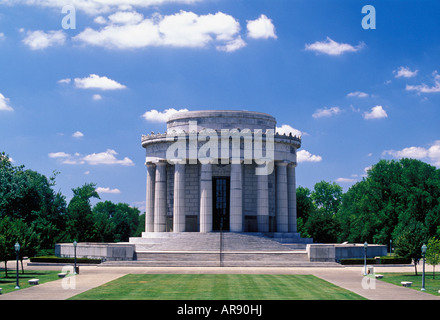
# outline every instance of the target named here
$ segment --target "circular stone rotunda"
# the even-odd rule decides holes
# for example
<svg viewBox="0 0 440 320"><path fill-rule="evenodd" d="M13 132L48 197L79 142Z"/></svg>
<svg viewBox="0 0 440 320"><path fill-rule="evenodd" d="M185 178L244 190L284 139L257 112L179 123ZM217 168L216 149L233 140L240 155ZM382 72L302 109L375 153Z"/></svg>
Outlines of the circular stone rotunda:
<svg viewBox="0 0 440 320"><path fill-rule="evenodd" d="M276 118L261 112L208 110L176 113L168 119L166 132L142 135L142 146L146 151L146 213L145 230L140 238L130 238L130 242L136 245L136 259L144 261L178 261L196 264L222 261L230 265L257 259L260 264L299 261L308 261L305 244L313 242L311 238L301 238L297 232L296 215L296 187L295 176L297 151L301 146L301 137L276 133Z"/></svg>

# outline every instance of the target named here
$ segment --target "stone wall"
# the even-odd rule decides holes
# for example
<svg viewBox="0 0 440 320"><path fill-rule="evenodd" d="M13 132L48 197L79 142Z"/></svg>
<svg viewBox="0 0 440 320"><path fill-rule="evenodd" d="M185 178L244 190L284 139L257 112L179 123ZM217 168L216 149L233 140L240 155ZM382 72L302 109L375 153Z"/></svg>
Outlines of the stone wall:
<svg viewBox="0 0 440 320"><path fill-rule="evenodd" d="M135 260L135 244L103 243L78 243L76 250L76 258L84 258L101 259L111 261ZM55 255L59 257L74 257L74 247L72 243L61 243L59 244L55 244Z"/></svg>
<svg viewBox="0 0 440 320"><path fill-rule="evenodd" d="M346 258L364 258L365 253L363 244L308 244L306 250L308 254L309 258L311 262L336 262ZM367 258L373 258L376 256L385 256L387 253L387 246L383 245L376 245L368 245L367 252Z"/></svg>

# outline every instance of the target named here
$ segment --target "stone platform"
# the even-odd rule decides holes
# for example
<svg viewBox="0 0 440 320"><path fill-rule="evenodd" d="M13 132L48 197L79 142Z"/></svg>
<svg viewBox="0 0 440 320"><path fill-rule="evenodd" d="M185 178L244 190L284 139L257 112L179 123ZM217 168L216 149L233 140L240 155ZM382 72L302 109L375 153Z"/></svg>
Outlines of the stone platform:
<svg viewBox="0 0 440 320"><path fill-rule="evenodd" d="M287 234L239 233L229 232L221 233L217 232L207 233L192 232L178 233L156 232L154 233L144 233L142 238L130 238L129 243L135 245L135 257L134 261L114 262L105 262L104 265L115 265L148 266L203 266L207 267L222 266L262 266L319 266L326 265L330 263L311 263L306 250L307 242L311 242L311 239L302 239L297 233ZM330 264L337 265L335 262Z"/></svg>

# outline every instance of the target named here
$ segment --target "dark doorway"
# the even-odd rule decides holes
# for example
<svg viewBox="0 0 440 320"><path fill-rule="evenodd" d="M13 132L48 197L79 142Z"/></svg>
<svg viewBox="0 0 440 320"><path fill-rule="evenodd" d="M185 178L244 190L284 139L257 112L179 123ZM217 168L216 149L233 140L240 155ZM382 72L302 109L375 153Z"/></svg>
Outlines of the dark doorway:
<svg viewBox="0 0 440 320"><path fill-rule="evenodd" d="M230 227L230 196L229 198L230 190L230 177L213 177L213 231L229 231Z"/></svg>

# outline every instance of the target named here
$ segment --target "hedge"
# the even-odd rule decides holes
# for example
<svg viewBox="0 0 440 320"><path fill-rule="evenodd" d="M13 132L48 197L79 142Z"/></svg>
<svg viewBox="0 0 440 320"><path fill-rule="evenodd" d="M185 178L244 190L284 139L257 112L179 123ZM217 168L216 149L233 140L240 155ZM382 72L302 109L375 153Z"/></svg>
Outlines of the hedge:
<svg viewBox="0 0 440 320"><path fill-rule="evenodd" d="M374 264L411 264L411 260L412 259L408 258L389 256L381 256L379 261L378 261L374 258L367 258L367 264L371 265ZM343 265L363 265L364 263L364 258L349 258L347 259L342 259L338 262Z"/></svg>
<svg viewBox="0 0 440 320"><path fill-rule="evenodd" d="M30 258L30 262L49 263L74 263L74 258L61 257L51 256L41 256L39 257L32 257ZM102 262L101 259L78 258L77 258L76 260L77 264L99 264Z"/></svg>

